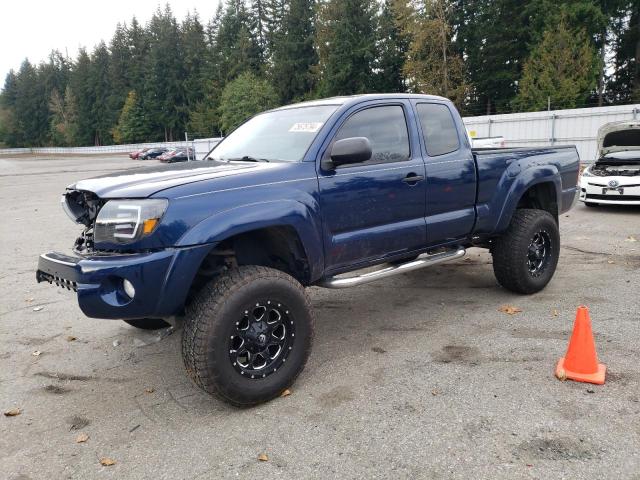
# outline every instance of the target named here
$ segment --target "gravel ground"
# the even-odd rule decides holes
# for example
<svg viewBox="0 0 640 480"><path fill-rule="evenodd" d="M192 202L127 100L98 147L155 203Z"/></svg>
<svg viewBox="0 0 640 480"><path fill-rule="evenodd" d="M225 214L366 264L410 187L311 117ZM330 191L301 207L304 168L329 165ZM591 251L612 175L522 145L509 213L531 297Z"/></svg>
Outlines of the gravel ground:
<svg viewBox="0 0 640 480"><path fill-rule="evenodd" d="M4 412L18 406L22 414L12 417L0 416L0 477L9 479L108 478L198 479L261 476L265 478L640 478L640 320L639 291L640 241L640 208L575 208L560 219L563 245L556 277L544 291L534 296L517 296L496 286L488 253L472 249L466 259L343 291L309 289L317 317L315 346L307 367L287 396L255 408L238 410L206 395L187 380L180 358L180 331L166 337L141 332L118 321L85 319L71 293L34 282L38 254L51 250L68 251L78 231L59 207L60 192L74 180L142 164L121 157L49 158L0 158L0 201L3 206L0 249L6 265L0 280L0 407ZM557 380L552 376L556 361L564 354L576 309L579 304L589 305L600 359L609 366L604 387ZM497 311L505 303L523 309L512 316ZM115 465L101 466L103 456L115 460ZM80 432L88 436L87 442L75 443ZM257 461L262 452L269 461Z"/></svg>

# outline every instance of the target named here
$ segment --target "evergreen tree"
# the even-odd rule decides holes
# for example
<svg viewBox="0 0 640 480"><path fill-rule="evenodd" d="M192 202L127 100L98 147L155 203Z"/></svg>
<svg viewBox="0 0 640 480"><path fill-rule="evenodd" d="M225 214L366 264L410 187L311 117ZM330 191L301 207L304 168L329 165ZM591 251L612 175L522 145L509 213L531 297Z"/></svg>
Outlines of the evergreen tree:
<svg viewBox="0 0 640 480"><path fill-rule="evenodd" d="M313 43L314 39L314 28L313 24L315 4L314 0L291 0L281 22L278 35L274 35L272 65L271 73L272 83L278 93L281 103L285 104L294 101L303 99L312 92L314 79L312 72L312 67L317 64L317 58Z"/></svg>
<svg viewBox="0 0 640 480"><path fill-rule="evenodd" d="M111 125L115 123L117 120L131 86L131 78L132 56L131 47L129 42L130 34L125 24L118 23L114 35L111 40L109 46L110 57L109 66L109 79L110 93L107 106Z"/></svg>
<svg viewBox="0 0 640 480"><path fill-rule="evenodd" d="M319 95L323 96L357 94L372 91L375 87L373 68L376 57L375 32L375 14L378 6L374 0L329 0L325 3L321 4L316 42L316 46L319 56L319 63L317 71L319 78Z"/></svg>
<svg viewBox="0 0 640 480"><path fill-rule="evenodd" d="M382 6L378 21L378 28L377 35L379 52L375 68L377 80L376 85L376 89L381 92L401 92L405 91L404 77L402 71L408 48L408 40L406 36L402 31L402 21L399 17L397 9L394 4L398 3L397 0L385 0Z"/></svg>
<svg viewBox="0 0 640 480"><path fill-rule="evenodd" d="M571 31L563 19L556 26L545 32L540 43L533 50L524 67L523 77L519 86L519 92L514 102L515 107L526 110L538 110L545 109L549 98L554 108L574 108L582 104L596 84L599 64L596 52L584 29Z"/></svg>
<svg viewBox="0 0 640 480"><path fill-rule="evenodd" d="M91 57L90 72L90 88L92 91L92 100L91 111L93 131L93 145L107 145L112 143L111 131L113 127L114 123L113 115L110 110L110 105L109 101L112 97L111 85L109 81L110 61L110 55L105 43L101 42L94 50Z"/></svg>
<svg viewBox="0 0 640 480"><path fill-rule="evenodd" d="M182 85L185 96L185 107L188 109L193 108L204 96L205 91L206 73L207 47L205 42L204 29L196 12L192 15L188 14L181 27L181 33L182 57L184 69L184 79Z"/></svg>
<svg viewBox="0 0 640 480"><path fill-rule="evenodd" d="M78 145L90 145L94 144L94 132L93 112L95 100L95 90L93 84L94 76L93 76L91 59L85 49L81 48L72 70L69 82L71 89L75 93L78 126L77 131L77 139Z"/></svg>
<svg viewBox="0 0 640 480"><path fill-rule="evenodd" d="M610 101L616 103L640 103L640 9L634 0L630 0L621 6L615 15L612 27L613 45L615 53L613 58L612 73L610 80L608 96Z"/></svg>
<svg viewBox="0 0 640 480"><path fill-rule="evenodd" d="M146 130L146 122L144 116L144 112L138 98L136 92L132 90L128 93L127 98L120 114L118 122L113 131L113 137L116 143L136 143L145 141L148 134Z"/></svg>
<svg viewBox="0 0 640 480"><path fill-rule="evenodd" d="M144 79L144 91L143 103L147 117L150 121L149 128L152 138L171 141L179 137L186 121L184 109L179 108L184 104L184 91L183 87L184 71L181 59L182 55L182 47L178 25L168 4L164 10L157 9L148 26L149 41L150 45L146 65Z"/></svg>
<svg viewBox="0 0 640 480"><path fill-rule="evenodd" d="M251 116L262 111L275 107L277 104L277 94L271 85L265 80L260 79L250 72L245 72L226 86L222 94L220 108L220 124L224 133L227 134Z"/></svg>

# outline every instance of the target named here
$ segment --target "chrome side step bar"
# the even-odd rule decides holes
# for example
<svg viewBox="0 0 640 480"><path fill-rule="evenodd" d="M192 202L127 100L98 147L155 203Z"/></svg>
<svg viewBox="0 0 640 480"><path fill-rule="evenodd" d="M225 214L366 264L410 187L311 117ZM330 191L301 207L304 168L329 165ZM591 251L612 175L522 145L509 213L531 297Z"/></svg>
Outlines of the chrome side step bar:
<svg viewBox="0 0 640 480"><path fill-rule="evenodd" d="M360 285L384 278L431 266L464 257L466 253L465 247L458 247L457 249L435 254L424 254L413 260L400 264L391 266L371 272L345 277L336 276L328 277L319 281L317 285L321 287L337 289L342 288L346 288Z"/></svg>

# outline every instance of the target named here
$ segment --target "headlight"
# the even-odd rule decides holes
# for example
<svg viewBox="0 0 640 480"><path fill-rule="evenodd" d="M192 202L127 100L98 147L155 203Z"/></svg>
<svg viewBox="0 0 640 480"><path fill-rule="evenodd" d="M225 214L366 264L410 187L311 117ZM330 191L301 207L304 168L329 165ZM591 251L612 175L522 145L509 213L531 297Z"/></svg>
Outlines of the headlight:
<svg viewBox="0 0 640 480"><path fill-rule="evenodd" d="M96 219L94 231L94 239L95 243L105 242L125 244L133 243L152 233L158 224L167 207L168 203L167 199L148 199L146 200L110 200L101 209Z"/></svg>
<svg viewBox="0 0 640 480"><path fill-rule="evenodd" d="M582 176L586 177L590 177L594 176L590 171L591 166L589 166L585 168L582 173Z"/></svg>

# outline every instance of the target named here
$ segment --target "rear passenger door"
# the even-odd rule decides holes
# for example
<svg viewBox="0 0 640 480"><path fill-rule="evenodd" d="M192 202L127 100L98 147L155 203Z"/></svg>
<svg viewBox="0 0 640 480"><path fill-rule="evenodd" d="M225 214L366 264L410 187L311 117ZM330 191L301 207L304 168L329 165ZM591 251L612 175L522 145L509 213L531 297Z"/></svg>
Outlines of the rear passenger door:
<svg viewBox="0 0 640 480"><path fill-rule="evenodd" d="M472 231L475 220L476 180L476 166L468 141L465 130L456 112L455 117L451 110L452 106L444 103L415 101L414 105L422 133L422 144L426 173L426 208L427 244L432 245L451 243L466 236Z"/></svg>
<svg viewBox="0 0 640 480"><path fill-rule="evenodd" d="M373 155L369 161L341 166L332 171L324 171L318 163L318 173L325 248L325 266L327 271L343 270L352 265L365 264L392 255L425 247L426 231L424 218L425 206L424 168L417 131L410 103L406 101L390 101L353 107L346 115L328 141L322 157L329 156L333 143L341 139L355 137L367 137L371 143Z"/></svg>

